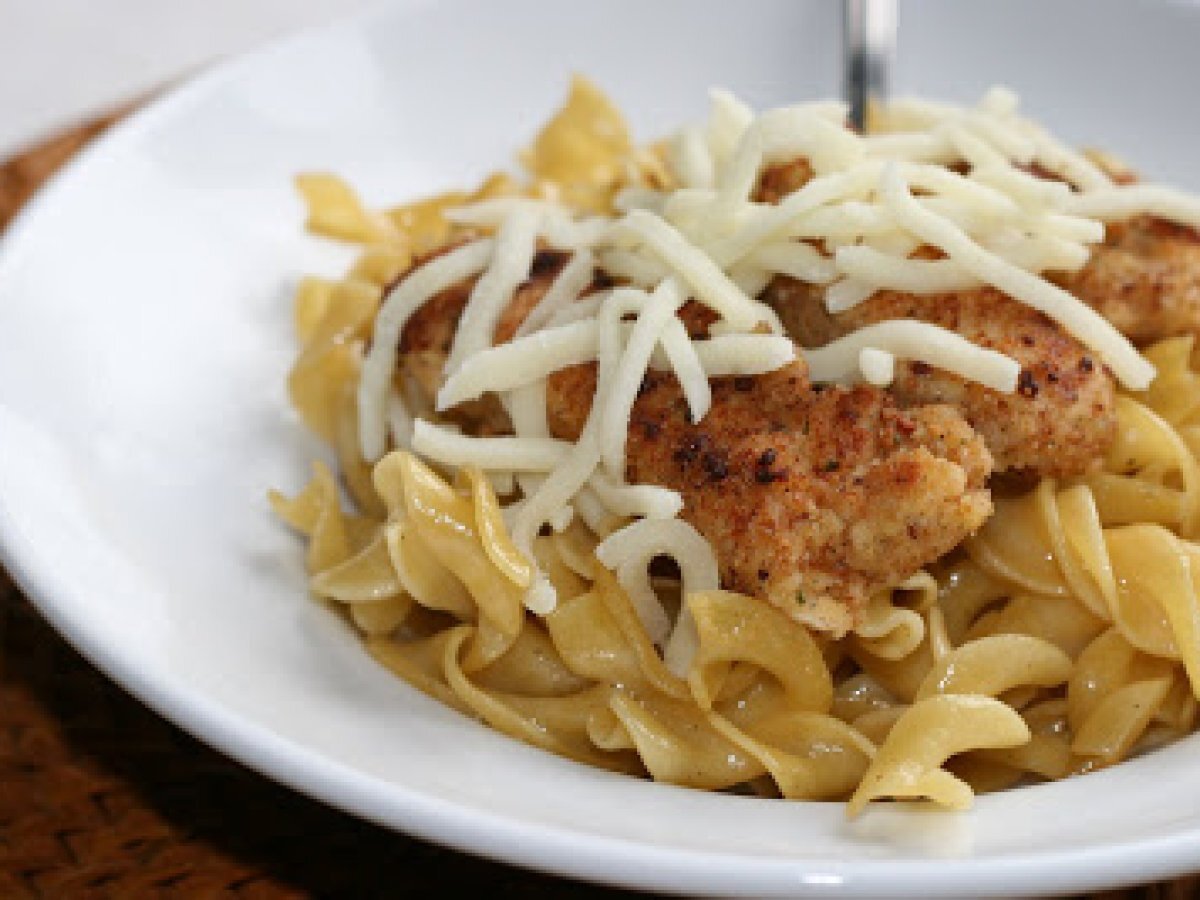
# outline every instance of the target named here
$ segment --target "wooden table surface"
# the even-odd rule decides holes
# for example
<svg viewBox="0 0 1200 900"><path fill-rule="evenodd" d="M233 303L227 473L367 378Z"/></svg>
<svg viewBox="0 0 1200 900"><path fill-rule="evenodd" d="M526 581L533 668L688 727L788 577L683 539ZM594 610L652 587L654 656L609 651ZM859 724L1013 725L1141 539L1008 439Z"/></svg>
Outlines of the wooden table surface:
<svg viewBox="0 0 1200 900"><path fill-rule="evenodd" d="M133 700L87 663L47 625L0 568L0 898L285 897L382 897L486 891L489 896L616 898L633 894L532 873L447 850L358 821L278 786L205 747ZM0 231L46 177L111 122L111 117L74 130L0 166ZM1200 881L1192 878L1098 896L1154 898L1200 897Z"/></svg>

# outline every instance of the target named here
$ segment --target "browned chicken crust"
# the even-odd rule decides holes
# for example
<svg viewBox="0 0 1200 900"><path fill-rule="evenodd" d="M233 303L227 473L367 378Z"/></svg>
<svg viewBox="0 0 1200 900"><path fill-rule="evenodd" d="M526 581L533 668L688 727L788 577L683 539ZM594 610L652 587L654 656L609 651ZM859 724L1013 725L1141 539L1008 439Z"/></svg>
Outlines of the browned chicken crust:
<svg viewBox="0 0 1200 900"><path fill-rule="evenodd" d="M804 186L815 174L807 158L800 157L790 161L769 166L764 169L760 176L753 199L759 202L774 204L780 202L783 198Z"/></svg>
<svg viewBox="0 0 1200 900"><path fill-rule="evenodd" d="M675 376L656 372L647 376L634 408L627 448L629 482L657 484L680 490L686 503L682 515L714 544L725 587L765 598L803 623L841 635L858 622L869 594L895 585L953 548L982 524L992 509L985 483L992 465L987 449L959 414L945 406L900 410L885 392L865 386L850 390L813 388L801 361L763 377L716 379L712 407L702 423L692 424ZM436 392L458 319L474 284L469 280L434 297L408 321L400 340L401 367L423 371L429 396ZM575 440L586 421L595 387L595 365L573 367L550 377L547 405L552 434ZM508 340L548 287L566 258L540 252L528 281L521 286L496 329L496 343ZM679 311L691 336L704 337L715 315L692 301ZM495 431L495 409L478 404L466 414L484 431Z"/></svg>
<svg viewBox="0 0 1200 900"><path fill-rule="evenodd" d="M899 317L931 322L1016 359L1022 367L1017 392L1007 396L916 361L901 365L889 390L812 386L801 361L763 377L714 380L712 409L701 423L691 423L681 389L669 373L648 374L634 408L627 448L627 476L632 483L658 483L683 493L684 515L715 547L726 587L764 597L799 621L839 635L854 627L871 593L889 588L947 552L982 524L992 510L986 482L993 469L1035 476L1067 476L1083 471L1103 454L1115 434L1114 383L1110 373L1049 318L990 288L930 296L881 291L855 309L835 316L825 312L822 289L780 275L763 295L802 346L820 346L865 325ZM1139 344L1176 334L1200 334L1200 234L1145 217L1110 227L1085 269L1056 279ZM401 366L433 396L473 279L433 297L407 324L400 343ZM555 437L575 439L586 420L595 386L595 366L576 366L550 377L547 410ZM566 262L566 255L543 249L495 330L495 342L508 341ZM805 159L768 166L755 189L755 200L774 204L809 181L814 173ZM507 424L497 404L483 402L457 413L483 431L503 430ZM705 335L712 314L691 302L679 313L693 338Z"/></svg>
<svg viewBox="0 0 1200 900"><path fill-rule="evenodd" d="M1057 279L1060 284L1093 307L1136 344L1142 345L1167 337L1190 334L1200 335L1200 236L1193 230L1148 217L1141 217L1127 222L1107 226L1105 242L1094 249L1088 264L1081 271Z"/></svg>
<svg viewBox="0 0 1200 900"><path fill-rule="evenodd" d="M712 407L701 423L692 423L680 387L672 374L651 373L644 381L632 415L627 448L627 478L632 483L654 483L680 491L684 499L683 516L714 545L725 587L766 599L799 622L840 636L860 622L868 596L898 583L952 549L986 520L993 508L985 486L992 460L982 441L955 410L942 405L900 410L885 392L869 387L816 389L808 382L803 364L798 361L768 376L714 379ZM595 366L580 366L552 375L547 394L552 434L565 439L576 439L586 418L595 384Z"/></svg>
<svg viewBox="0 0 1200 900"><path fill-rule="evenodd" d="M947 403L958 409L985 440L998 470L1032 476L1070 476L1084 471L1106 451L1116 434L1115 387L1112 376L1087 353L1085 348L1045 316L992 289L921 296L882 290L851 311L832 316L824 310L824 290L780 275L770 283L763 299L776 310L788 331L803 347L818 347L866 325L892 319L916 319L951 329L977 344L1009 355L1022 366L1017 394L1006 395L918 362L900 366L890 390L902 406ZM814 173L803 158L765 168L756 191L756 199L774 203L806 184Z"/></svg>
<svg viewBox="0 0 1200 900"><path fill-rule="evenodd" d="M889 319L917 319L955 331L977 344L994 349L1015 359L1022 366L1016 393L1004 394L917 361L899 365L890 391L902 406L942 403L953 405L982 436L994 458L997 471L1059 477L1080 473L1104 453L1116 434L1115 389L1112 377L1080 344L1044 315L990 288L946 294L921 296L882 290L852 310L834 316L825 311L823 289L780 276L769 286L764 299L777 311L789 333L803 346L816 347L864 326Z"/></svg>

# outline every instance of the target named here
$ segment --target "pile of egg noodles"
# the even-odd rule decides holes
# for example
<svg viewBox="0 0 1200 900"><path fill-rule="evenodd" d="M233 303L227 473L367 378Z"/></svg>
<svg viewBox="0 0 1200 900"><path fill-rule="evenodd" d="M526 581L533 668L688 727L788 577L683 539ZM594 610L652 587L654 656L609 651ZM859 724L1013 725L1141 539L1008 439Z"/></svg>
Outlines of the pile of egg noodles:
<svg viewBox="0 0 1200 900"><path fill-rule="evenodd" d="M794 799L847 800L851 815L875 799L921 799L959 810L977 793L1088 772L1180 738L1195 728L1200 667L1200 371L1191 338L1169 339L1139 352L1036 287L1031 297L1103 358L1119 376L1118 438L1101 467L1069 483L1044 480L1025 495L1000 498L985 528L944 559L871 602L859 626L839 640L809 629L763 601L720 589L700 537L661 493L634 501L601 450L570 502L519 529L521 505L553 477L557 461L505 471L472 454L470 440L387 364L385 420L371 423L363 376L370 354L395 355L378 337L380 313L415 260L449 244L503 240L501 213L552 206L571 212L557 226L609 269L650 296L668 279L680 295L696 286L652 252L658 221L700 245L745 299L778 271L830 285L830 302L846 309L880 287L933 278L942 291L990 283L987 258L973 270L970 255L898 266L925 239L884 227L868 204L851 199L859 230L879 233L831 259L809 252L803 233L745 248L746 192L797 111L772 111L756 118L726 94L717 95L709 127L685 129L670 144L635 147L619 114L591 84L576 79L569 99L522 158L529 178L492 175L476 191L445 194L382 212L366 208L346 184L329 174L300 176L312 231L363 245L360 257L342 278L305 277L296 295L295 324L302 348L287 381L295 409L333 449L336 473L319 461L309 484L293 498L271 493L276 514L306 538L311 591L347 614L373 657L421 691L509 735L577 761L674 784ZM992 178L980 182L980 201L940 209L1008 265L998 276L1025 290L1022 273L1081 265L1103 219L1182 205L1171 192L1134 194L1134 210L1104 189L1024 199L1058 206L1021 225L1030 240L1005 245L968 213L1003 222L1005 197L1056 190L1017 179L993 158L1007 133L988 134L997 117L1014 115L1010 95L992 92L976 109L908 101L880 114L876 153L895 153L919 181L951 156L968 158ZM914 358L910 339L884 337L808 358L815 379L887 382L896 357ZM1009 391L1017 373L1002 360L952 346L932 362ZM1088 186L1100 168L1030 127L1030 145L1071 184ZM618 214L651 223L638 240L605 243L579 235ZM658 545L686 561L679 579L654 574L649 554L620 551ZM768 316L748 301L745 327L726 336L783 340ZM903 190L918 233L941 196L924 200L893 183L878 190ZM700 234L722 207L740 230ZM841 111L809 104L804 121L835 121ZM489 346L462 349L457 371ZM766 372L789 356L766 350ZM826 144L810 148L819 173ZM901 170L881 166L877 182Z"/></svg>

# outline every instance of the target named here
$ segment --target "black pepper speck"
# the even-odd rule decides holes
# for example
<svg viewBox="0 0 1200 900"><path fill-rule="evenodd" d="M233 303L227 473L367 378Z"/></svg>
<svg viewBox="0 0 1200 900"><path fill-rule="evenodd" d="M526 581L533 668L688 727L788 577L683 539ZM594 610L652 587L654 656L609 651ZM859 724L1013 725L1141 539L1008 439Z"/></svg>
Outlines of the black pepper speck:
<svg viewBox="0 0 1200 900"><path fill-rule="evenodd" d="M702 460L702 464L710 479L714 481L720 481L727 477L729 471L727 462L723 454L712 451L703 454Z"/></svg>

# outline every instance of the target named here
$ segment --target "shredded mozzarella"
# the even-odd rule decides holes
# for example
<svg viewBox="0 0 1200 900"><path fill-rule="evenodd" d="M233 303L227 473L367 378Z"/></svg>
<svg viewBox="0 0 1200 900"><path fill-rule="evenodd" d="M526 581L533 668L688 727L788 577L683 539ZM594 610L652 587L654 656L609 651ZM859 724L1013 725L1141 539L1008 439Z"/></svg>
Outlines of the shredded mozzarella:
<svg viewBox="0 0 1200 900"><path fill-rule="evenodd" d="M669 274L669 270L658 260L628 249L618 247L602 251L600 255L600 263L604 271L617 278L622 278L642 287L653 287Z"/></svg>
<svg viewBox="0 0 1200 900"><path fill-rule="evenodd" d="M866 300L874 294L878 287L877 283L865 281L854 277L846 277L830 285L825 294L825 304L828 311L835 314L851 309Z"/></svg>
<svg viewBox="0 0 1200 900"><path fill-rule="evenodd" d="M612 225L609 219L601 217L591 217L579 220L572 220L564 217L550 216L544 222L541 231L549 245L565 249L578 250L592 246L604 240Z"/></svg>
<svg viewBox="0 0 1200 900"><path fill-rule="evenodd" d="M883 173L881 189L885 201L904 226L987 283L1034 308L1061 324L1066 330L1095 351L1113 370L1120 381L1131 390L1144 390L1154 377L1155 369L1112 324L1097 312L1061 288L1012 264L973 241L961 229L929 212L916 203L898 168L891 166Z"/></svg>
<svg viewBox="0 0 1200 900"><path fill-rule="evenodd" d="M955 332L928 323L911 320L890 320L866 326L819 348L804 351L812 380L819 382L853 381L860 370L860 357L864 349L874 348L904 359L917 360L949 371L1003 393L1013 393L1021 367L1010 357L975 344Z"/></svg>
<svg viewBox="0 0 1200 900"><path fill-rule="evenodd" d="M395 365L395 355L400 335L409 318L432 296L463 280L479 273L492 257L494 242L489 238L458 248L425 264L411 273L392 289L384 300L375 319L371 345L362 366L357 394L361 452L367 461L377 461L386 451L387 409L390 383Z"/></svg>
<svg viewBox="0 0 1200 900"><path fill-rule="evenodd" d="M866 299L874 289L887 289L916 294L930 294L969 290L984 284L980 278L953 259L913 259L883 251L866 244L838 247L834 257L835 267L847 277L842 287L827 294L827 306L831 312L841 312ZM1000 235L985 245L987 249L1005 257L1014 265L1030 271L1052 270L1075 271L1087 260L1086 248L1054 238L1039 241Z"/></svg>
<svg viewBox="0 0 1200 900"><path fill-rule="evenodd" d="M771 281L773 276L767 269L751 263L743 262L728 270L730 278L745 295L752 296L761 293Z"/></svg>
<svg viewBox="0 0 1200 900"><path fill-rule="evenodd" d="M506 396L505 405L511 420L514 432L519 437L549 437L550 433L547 418L546 402L547 396L547 379L541 379L511 390Z"/></svg>
<svg viewBox="0 0 1200 900"><path fill-rule="evenodd" d="M979 215L1000 220L1018 218L1023 211L1014 199L1000 190L972 180L945 167L914 163L892 162L887 164L882 174L886 178L890 172L896 172L910 185L929 191L935 192L944 197L958 200Z"/></svg>
<svg viewBox="0 0 1200 900"><path fill-rule="evenodd" d="M654 212L659 212L666 195L654 189L640 186L629 186L620 190L613 199L613 206L616 211L624 213L634 209L643 209Z"/></svg>
<svg viewBox="0 0 1200 900"><path fill-rule="evenodd" d="M877 182L882 166L880 162L868 162L847 171L818 176L748 223L736 233L708 247L708 253L717 264L724 266L735 264L761 244L778 235L803 216L825 205L848 199L859 199L870 191Z"/></svg>
<svg viewBox="0 0 1200 900"><path fill-rule="evenodd" d="M388 395L386 408L387 414L387 430L390 435L393 445L397 447L407 447L411 442L414 426L414 420L399 394L393 390Z"/></svg>
<svg viewBox="0 0 1200 900"><path fill-rule="evenodd" d="M670 367L674 372L688 404L691 421L700 422L710 409L712 397L708 374L705 370L694 343L690 340L685 328L679 318L672 318L665 325L660 335L660 342Z"/></svg>
<svg viewBox="0 0 1200 900"><path fill-rule="evenodd" d="M801 281L814 284L823 284L833 281L837 274L838 269L833 260L819 252L813 245L798 241L784 241L763 245L749 255L746 262L770 272L784 274Z"/></svg>
<svg viewBox="0 0 1200 900"><path fill-rule="evenodd" d="M602 459L610 474L623 479L626 440L630 414L655 347L665 326L673 317L686 298L683 288L673 279L667 279L646 299L617 364L602 413L600 439Z"/></svg>
<svg viewBox="0 0 1200 900"><path fill-rule="evenodd" d="M1148 184L1116 185L1070 195L1063 204L1070 213L1104 221L1117 221L1144 214L1160 217L1184 225L1200 229L1200 198L1174 189Z"/></svg>
<svg viewBox="0 0 1200 900"><path fill-rule="evenodd" d="M476 399L486 392L501 392L520 387L544 378L561 369L593 360L597 351L598 328L595 320L584 320L543 330L478 352L468 357L458 369L447 378L437 396L437 411L442 412L466 401Z"/></svg>
<svg viewBox="0 0 1200 900"><path fill-rule="evenodd" d="M514 473L506 471L494 471L484 473L497 497L503 497L511 495L515 492L517 485L516 477Z"/></svg>
<svg viewBox="0 0 1200 900"><path fill-rule="evenodd" d="M1028 136L1033 148L1032 162L1036 162L1048 171L1061 177L1082 191L1088 191L1109 188L1112 184L1111 179L1094 163L1081 153L1074 151L1052 137L1041 128L1030 122L1024 122L1020 129Z"/></svg>
<svg viewBox="0 0 1200 900"><path fill-rule="evenodd" d="M529 472L539 472L553 469L567 458L572 447L570 443L550 438L518 437L474 437L462 434L419 418L414 424L412 450L441 464L452 466L474 465L486 470Z"/></svg>
<svg viewBox="0 0 1200 900"><path fill-rule="evenodd" d="M563 307L551 315L545 327L554 327L571 323L595 318L602 304L611 295L611 291L602 291L587 296Z"/></svg>
<svg viewBox="0 0 1200 900"><path fill-rule="evenodd" d="M626 483L625 455L632 413L647 369L670 372L679 384L692 421L702 421L713 405L712 378L766 375L803 356L813 380L891 385L898 360L920 360L1001 393L1015 390L1020 367L1013 359L929 323L897 319L861 328L821 348L798 351L772 309L756 299L775 276L785 276L820 289L830 313L845 312L882 290L927 295L992 288L1049 316L1106 362L1128 388L1144 388L1155 369L1099 314L1042 276L1046 272L1079 270L1105 235L1105 223L1147 214L1200 229L1200 199L1154 185L1116 185L1097 164L1018 115L1016 95L996 88L972 108L906 99L881 109L876 132L863 137L844 127L844 105L812 103L756 114L729 93L715 90L707 122L683 128L667 147L667 173L654 176L654 187L628 186L615 199L616 215L582 217L559 202L518 196L485 200L447 212L450 222L495 231L495 236L457 247L411 271L383 300L362 369L357 399L363 456L378 460L390 439L446 466L479 465L507 502L503 510L517 547L532 559L533 540L545 526L560 532L579 519L602 538L598 559L616 573L673 672L686 673L698 640L686 606L672 624L655 594L648 570L655 555L672 556L684 572L684 594L719 586L714 551L694 527L682 521L683 496L659 486ZM456 329L437 402L438 413L493 393L509 416L512 435L474 438L426 419L437 412L406 405L393 385L398 340L413 311L442 290L478 275ZM547 382L556 371L595 362L598 377L582 433L574 443L551 438L547 411ZM507 343L493 347L496 325L529 273L539 244L573 254ZM805 157L813 176L775 205L753 201L765 165ZM692 340L677 313L691 299L717 313L706 338ZM544 615L556 607L555 589L543 572L536 572L525 598L527 608ZM623 283L614 289L594 290L598 273Z"/></svg>
<svg viewBox="0 0 1200 900"><path fill-rule="evenodd" d="M642 484L632 485L621 483L611 478L602 470L597 470L589 480L589 485L606 509L621 517L643 517L649 519L673 519L683 509L683 497L676 491L654 485Z"/></svg>
<svg viewBox="0 0 1200 900"><path fill-rule="evenodd" d="M670 145L670 154L668 161L672 170L676 172L682 184L688 187L701 188L712 188L715 182L715 166L711 150L703 132L698 125L682 129Z"/></svg>
<svg viewBox="0 0 1200 900"><path fill-rule="evenodd" d="M576 495L572 503L578 515L592 532L602 539L622 526L622 518L608 508L595 492L588 487L583 487ZM590 575L590 571L578 573L585 576Z"/></svg>
<svg viewBox="0 0 1200 900"><path fill-rule="evenodd" d="M833 122L810 107L801 106L771 110L758 117L744 133L732 158L719 181L719 194L714 209L714 215L732 214L738 203L748 199L764 163L779 158L807 157L817 173L844 169L858 162L863 155L861 143L840 123Z"/></svg>
<svg viewBox="0 0 1200 900"><path fill-rule="evenodd" d="M582 293L592 282L595 272L595 258L590 249L584 248L572 255L565 266L560 270L550 287L536 305L531 309L515 332L515 337L523 337L542 328L561 310L576 302Z"/></svg>
<svg viewBox="0 0 1200 900"><path fill-rule="evenodd" d="M1070 195L1070 189L1064 182L1050 181L1034 177L1023 171L1012 167L1004 162L976 166L969 175L972 180L1006 193L1019 203L1035 207L1043 205L1062 205Z"/></svg>
<svg viewBox="0 0 1200 900"><path fill-rule="evenodd" d="M543 525L550 521L567 506L587 482L600 460L598 433L599 419L594 403L588 422L579 438L557 462L534 494L526 499L513 518L512 531L515 544L532 560L533 541Z"/></svg>
<svg viewBox="0 0 1200 900"><path fill-rule="evenodd" d="M544 215L537 207L521 205L514 208L501 224L495 240L495 254L488 269L476 283L460 318L446 366L447 374L454 372L468 356L486 349L492 345L495 328L516 287L527 277L536 248L537 229Z"/></svg>
<svg viewBox="0 0 1200 900"><path fill-rule="evenodd" d="M704 370L710 378L736 376L755 376L774 371L796 359L796 345L788 338L775 334L727 334L713 337L707 340L693 342L693 346Z"/></svg>
<svg viewBox="0 0 1200 900"><path fill-rule="evenodd" d="M861 238L895 234L898 226L886 209L877 204L855 199L847 199L815 207L798 215L785 229L786 237L828 241L837 244L852 243ZM773 245L765 244L760 247L759 252Z"/></svg>
<svg viewBox="0 0 1200 900"><path fill-rule="evenodd" d="M894 379L896 357L890 352L873 347L864 347L859 353L858 362L864 381L876 386L885 387L891 384Z"/></svg>
<svg viewBox="0 0 1200 900"><path fill-rule="evenodd" d="M706 137L710 152L716 166L724 167L735 150L744 133L750 126L754 119L754 112L727 90L716 89L711 92L711 111L706 130Z"/></svg>
<svg viewBox="0 0 1200 900"><path fill-rule="evenodd" d="M684 603L669 636L665 637L664 660L674 673L683 677L690 666L697 642L694 622L687 610L686 598L690 593L718 589L719 571L711 545L693 526L679 519L662 521L643 519L614 532L596 547L596 555L602 564L618 572L618 579L630 594L644 623L661 635L665 614L653 591L649 578L649 563L658 556L668 556L676 562L682 575Z"/></svg>
<svg viewBox="0 0 1200 900"><path fill-rule="evenodd" d="M737 287L723 270L704 252L690 243L680 232L660 217L642 210L633 210L621 221L621 227L643 241L651 251L694 291L697 299L717 312L724 318L739 327L753 327L756 321L752 302Z"/></svg>
<svg viewBox="0 0 1200 900"><path fill-rule="evenodd" d="M918 294L950 292L969 289L980 284L979 279L951 259L922 260L899 257L865 245L851 245L838 248L833 257L837 269L857 284L870 287L871 291L881 287ZM827 306L831 312L841 312L870 295L855 290L832 299L827 296Z"/></svg>

